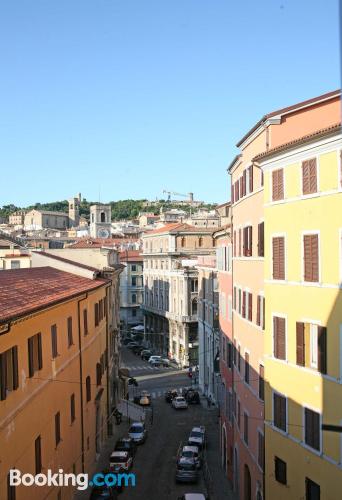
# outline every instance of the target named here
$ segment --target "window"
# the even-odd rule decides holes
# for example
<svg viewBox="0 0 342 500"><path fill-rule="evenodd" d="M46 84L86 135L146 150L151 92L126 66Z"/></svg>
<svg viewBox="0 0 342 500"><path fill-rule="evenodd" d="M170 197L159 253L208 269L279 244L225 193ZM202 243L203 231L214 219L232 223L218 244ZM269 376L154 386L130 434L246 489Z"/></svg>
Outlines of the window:
<svg viewBox="0 0 342 500"><path fill-rule="evenodd" d="M251 321L252 321L252 293L247 293L248 299L248 320Z"/></svg>
<svg viewBox="0 0 342 500"><path fill-rule="evenodd" d="M20 269L20 261L18 260L11 260L11 269Z"/></svg>
<svg viewBox="0 0 342 500"><path fill-rule="evenodd" d="M326 327L319 326L315 324L296 322L296 363L300 366L304 366L316 369L323 374L327 374L327 331Z"/></svg>
<svg viewBox="0 0 342 500"><path fill-rule="evenodd" d="M96 303L95 302L94 307L95 323L95 327L99 325L99 305L100 304Z"/></svg>
<svg viewBox="0 0 342 500"><path fill-rule="evenodd" d="M199 247L202 247L203 243L203 238L201 237L199 237L198 243Z"/></svg>
<svg viewBox="0 0 342 500"><path fill-rule="evenodd" d="M241 371L241 348L239 344L238 346L238 369L240 373Z"/></svg>
<svg viewBox="0 0 342 500"><path fill-rule="evenodd" d="M262 296L258 295L257 298L257 316L256 321L257 325L261 327L263 329L265 329L265 298Z"/></svg>
<svg viewBox="0 0 342 500"><path fill-rule="evenodd" d="M132 317L136 317L137 313L136 309L132 309Z"/></svg>
<svg viewBox="0 0 342 500"><path fill-rule="evenodd" d="M249 357L249 353L246 352L245 355L245 368L244 379L247 384L249 384L250 378L250 372Z"/></svg>
<svg viewBox="0 0 342 500"><path fill-rule="evenodd" d="M230 369L232 366L232 345L229 341L227 344L227 364Z"/></svg>
<svg viewBox="0 0 342 500"><path fill-rule="evenodd" d="M132 264L131 269L132 272L136 272L137 270L137 266L134 264Z"/></svg>
<svg viewBox="0 0 342 500"><path fill-rule="evenodd" d="M91 380L90 376L87 376L86 379L86 400L88 403L91 399Z"/></svg>
<svg viewBox="0 0 342 500"><path fill-rule="evenodd" d="M242 232L241 227L238 232L239 236L239 256L241 256L241 239L242 241L241 234Z"/></svg>
<svg viewBox="0 0 342 500"><path fill-rule="evenodd" d="M55 442L56 448L61 440L61 436L60 421L60 412L58 412L55 416Z"/></svg>
<svg viewBox="0 0 342 500"><path fill-rule="evenodd" d="M307 160L302 162L302 183L303 195L311 194L317 192L317 165L316 160L314 157L313 159Z"/></svg>
<svg viewBox="0 0 342 500"><path fill-rule="evenodd" d="M275 466L275 479L280 483L286 485L287 483L287 463L282 460L279 457L275 456L274 464Z"/></svg>
<svg viewBox="0 0 342 500"><path fill-rule="evenodd" d="M239 294L238 292L239 298L239 314L243 313L242 312L242 305L241 296L242 292L240 288L239 290Z"/></svg>
<svg viewBox="0 0 342 500"><path fill-rule="evenodd" d="M131 285L133 286L137 286L137 280L135 276L133 277L132 277L131 281Z"/></svg>
<svg viewBox="0 0 342 500"><path fill-rule="evenodd" d="M36 371L42 370L42 351L41 332L28 339L28 357L29 373L29 377L32 377Z"/></svg>
<svg viewBox="0 0 342 500"><path fill-rule="evenodd" d="M181 240L181 247L185 247L186 240L185 237L182 237Z"/></svg>
<svg viewBox="0 0 342 500"><path fill-rule="evenodd" d="M310 235L304 235L304 241L303 239L304 247L304 281L311 282L319 282L319 259L318 238L318 234L312 234Z"/></svg>
<svg viewBox="0 0 342 500"><path fill-rule="evenodd" d="M287 428L286 404L286 397L276 393L274 393L273 396L273 414L274 426L283 431L286 432Z"/></svg>
<svg viewBox="0 0 342 500"><path fill-rule="evenodd" d="M243 255L246 256L252 256L252 226L248 226L243 228Z"/></svg>
<svg viewBox="0 0 342 500"><path fill-rule="evenodd" d="M306 493L305 500L320 500L320 486L316 483L308 478L306 478Z"/></svg>
<svg viewBox="0 0 342 500"><path fill-rule="evenodd" d="M7 500L16 500L16 493L15 486L11 486L10 483L10 473L8 473L7 478Z"/></svg>
<svg viewBox="0 0 342 500"><path fill-rule="evenodd" d="M38 436L35 441L35 473L36 475L41 473L42 469L42 465L41 448L41 436Z"/></svg>
<svg viewBox="0 0 342 500"><path fill-rule="evenodd" d="M263 365L259 365L259 397L263 402L264 400L264 367Z"/></svg>
<svg viewBox="0 0 342 500"><path fill-rule="evenodd" d="M84 331L84 335L87 335L88 333L88 318L87 309L84 309L83 312L83 323Z"/></svg>
<svg viewBox="0 0 342 500"><path fill-rule="evenodd" d="M19 385L18 374L18 350L17 346L15 346L0 354L0 400L5 400L9 392L17 389Z"/></svg>
<svg viewBox="0 0 342 500"><path fill-rule="evenodd" d="M258 464L261 469L264 470L265 458L264 436L260 431L259 431L258 432Z"/></svg>
<svg viewBox="0 0 342 500"><path fill-rule="evenodd" d="M101 385L102 375L102 367L100 363L97 363L96 368L96 382L97 386Z"/></svg>
<svg viewBox="0 0 342 500"><path fill-rule="evenodd" d="M320 451L320 414L307 408L304 409L305 425L305 443L312 448L316 449L316 450Z"/></svg>
<svg viewBox="0 0 342 500"><path fill-rule="evenodd" d="M244 440L247 445L248 443L248 415L245 411L244 413Z"/></svg>
<svg viewBox="0 0 342 500"><path fill-rule="evenodd" d="M239 400L238 403L237 408L238 412L237 419L238 426L240 429L241 419L241 404Z"/></svg>
<svg viewBox="0 0 342 500"><path fill-rule="evenodd" d="M283 200L284 198L284 174L283 169L277 169L279 170L274 170L272 173L272 200L274 201Z"/></svg>
<svg viewBox="0 0 342 500"><path fill-rule="evenodd" d="M284 360L286 359L286 327L285 318L273 317L273 331L274 357Z"/></svg>
<svg viewBox="0 0 342 500"><path fill-rule="evenodd" d="M106 222L106 220L105 213L103 212L101 212L100 216L101 222Z"/></svg>
<svg viewBox="0 0 342 500"><path fill-rule="evenodd" d="M67 319L67 323L68 339L68 347L72 346L73 344L73 334L72 321L72 317L68 317Z"/></svg>
<svg viewBox="0 0 342 500"><path fill-rule="evenodd" d="M132 294L132 304L136 304L137 300L137 295L136 294Z"/></svg>
<svg viewBox="0 0 342 500"><path fill-rule="evenodd" d="M275 237L272 239L273 261L273 279L281 280L285 280L285 241L284 237Z"/></svg>
<svg viewBox="0 0 342 500"><path fill-rule="evenodd" d="M246 316L246 293L248 292L243 291L242 294L242 317L245 318Z"/></svg>
<svg viewBox="0 0 342 500"><path fill-rule="evenodd" d="M234 231L233 236L233 245L234 243L233 252L235 258L237 254L236 252L237 240L236 231Z"/></svg>
<svg viewBox="0 0 342 500"><path fill-rule="evenodd" d="M258 256L264 257L264 222L262 222L258 224Z"/></svg>
<svg viewBox="0 0 342 500"><path fill-rule="evenodd" d="M53 359L57 357L58 355L57 333L57 325L55 324L51 326L51 339L52 353L52 357Z"/></svg>
<svg viewBox="0 0 342 500"><path fill-rule="evenodd" d="M249 178L249 192L252 192L253 190L253 165L252 165L248 168Z"/></svg>
<svg viewBox="0 0 342 500"><path fill-rule="evenodd" d="M198 280L196 279L191 279L191 292L193 293L198 292Z"/></svg>
<svg viewBox="0 0 342 500"><path fill-rule="evenodd" d="M75 415L75 394L72 394L70 398L70 415L71 425L75 420L76 416Z"/></svg>

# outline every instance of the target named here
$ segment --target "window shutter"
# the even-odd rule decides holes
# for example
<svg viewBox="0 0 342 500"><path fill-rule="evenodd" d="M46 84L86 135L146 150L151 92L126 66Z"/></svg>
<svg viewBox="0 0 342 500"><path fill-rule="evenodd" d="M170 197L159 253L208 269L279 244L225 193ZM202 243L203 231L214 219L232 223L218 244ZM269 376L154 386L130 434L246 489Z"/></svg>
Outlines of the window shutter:
<svg viewBox="0 0 342 500"><path fill-rule="evenodd" d="M284 238L282 237L280 238L279 239L279 279L285 279L285 255L284 242Z"/></svg>
<svg viewBox="0 0 342 500"><path fill-rule="evenodd" d="M264 367L263 365L259 365L259 398L264 401Z"/></svg>
<svg viewBox="0 0 342 500"><path fill-rule="evenodd" d="M272 200L275 201L278 199L278 174L276 170L272 172Z"/></svg>
<svg viewBox="0 0 342 500"><path fill-rule="evenodd" d="M34 353L33 348L34 350L33 341L34 343L34 338L32 337L28 339L28 349L29 367L29 377L32 377L34 374L34 358L33 360Z"/></svg>
<svg viewBox="0 0 342 500"><path fill-rule="evenodd" d="M1 353L3 354L0 354L0 400L5 400L6 398L6 388L7 382L6 361L6 357L5 353Z"/></svg>
<svg viewBox="0 0 342 500"><path fill-rule="evenodd" d="M249 191L252 192L253 190L253 166L250 166L249 169Z"/></svg>
<svg viewBox="0 0 342 500"><path fill-rule="evenodd" d="M258 256L264 256L264 222L261 222L258 226Z"/></svg>
<svg viewBox="0 0 342 500"><path fill-rule="evenodd" d="M241 256L241 227L239 230L239 256Z"/></svg>
<svg viewBox="0 0 342 500"><path fill-rule="evenodd" d="M265 297L262 297L262 328L264 331L265 327Z"/></svg>
<svg viewBox="0 0 342 500"><path fill-rule="evenodd" d="M305 366L305 346L304 327L304 323L298 322L296 324L296 361L297 365L304 366Z"/></svg>
<svg viewBox="0 0 342 500"><path fill-rule="evenodd" d="M249 321L252 321L252 293L247 294L249 295L248 304L248 317Z"/></svg>
<svg viewBox="0 0 342 500"><path fill-rule="evenodd" d="M310 282L318 282L319 278L319 269L318 238L318 234L313 234L311 235L304 235L304 280Z"/></svg>
<svg viewBox="0 0 342 500"><path fill-rule="evenodd" d="M317 191L317 167L316 158L310 160L310 192L312 193L316 193Z"/></svg>
<svg viewBox="0 0 342 500"><path fill-rule="evenodd" d="M279 359L285 360L286 358L285 332L285 318L273 317L274 329L274 356Z"/></svg>
<svg viewBox="0 0 342 500"><path fill-rule="evenodd" d="M41 438L39 435L38 437L35 441L35 473L40 475L42 467L41 456Z"/></svg>
<svg viewBox="0 0 342 500"><path fill-rule="evenodd" d="M273 263L273 279L278 279L279 273L279 238L273 238L272 243Z"/></svg>
<svg viewBox="0 0 342 500"><path fill-rule="evenodd" d="M264 459L265 455L264 450L264 437L259 431L258 433L258 465L262 468L260 469L264 470Z"/></svg>
<svg viewBox="0 0 342 500"><path fill-rule="evenodd" d="M240 198L244 197L243 196L243 177L241 176L239 180L239 184Z"/></svg>
<svg viewBox="0 0 342 500"><path fill-rule="evenodd" d="M257 299L257 316L256 321L258 326L260 326L261 322L260 321L260 310L261 302L261 298L258 294Z"/></svg>
<svg viewBox="0 0 342 500"><path fill-rule="evenodd" d="M276 237L272 239L273 255L273 279L281 279L281 280L285 279L285 258L284 237Z"/></svg>
<svg viewBox="0 0 342 500"><path fill-rule="evenodd" d="M303 193L304 195L310 193L310 172L309 163L308 161L304 161L302 164L302 179Z"/></svg>
<svg viewBox="0 0 342 500"><path fill-rule="evenodd" d="M284 197L284 192L283 173L283 169L279 169L272 172L272 199L273 201L282 200Z"/></svg>
<svg viewBox="0 0 342 500"><path fill-rule="evenodd" d="M244 290L243 292L242 309L242 315L245 319L246 315L246 293Z"/></svg>
<svg viewBox="0 0 342 500"><path fill-rule="evenodd" d="M246 194L246 170L244 170L243 173L243 196L247 195Z"/></svg>
<svg viewBox="0 0 342 500"><path fill-rule="evenodd" d="M43 366L42 353L42 342L41 333L38 333L38 369L41 370Z"/></svg>
<svg viewBox="0 0 342 500"><path fill-rule="evenodd" d="M231 202L233 205L234 201L234 186L235 185L231 184Z"/></svg>
<svg viewBox="0 0 342 500"><path fill-rule="evenodd" d="M252 226L250 226L247 228L248 246L248 251L247 255L250 256L252 256Z"/></svg>
<svg viewBox="0 0 342 500"><path fill-rule="evenodd" d="M316 158L312 158L314 159L307 160L302 163L303 189L303 194L309 194L317 192L317 165Z"/></svg>
<svg viewBox="0 0 342 500"><path fill-rule="evenodd" d="M13 390L19 389L18 388L19 384L18 375L18 347L16 346L15 345L12 349L12 353L13 373Z"/></svg>
<svg viewBox="0 0 342 500"><path fill-rule="evenodd" d="M322 374L326 374L327 372L327 331L326 327L324 327L318 326L318 369Z"/></svg>

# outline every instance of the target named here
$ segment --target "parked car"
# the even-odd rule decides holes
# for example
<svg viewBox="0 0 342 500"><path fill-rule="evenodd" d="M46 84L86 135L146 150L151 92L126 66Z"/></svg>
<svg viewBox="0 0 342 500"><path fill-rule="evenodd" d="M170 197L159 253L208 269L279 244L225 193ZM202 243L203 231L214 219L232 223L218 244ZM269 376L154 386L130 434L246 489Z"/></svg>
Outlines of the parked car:
<svg viewBox="0 0 342 500"><path fill-rule="evenodd" d="M166 358L162 358L161 361L163 367L169 367L170 365L170 360Z"/></svg>
<svg viewBox="0 0 342 500"><path fill-rule="evenodd" d="M148 363L153 367L158 367L162 366L162 360L160 359L153 359Z"/></svg>
<svg viewBox="0 0 342 500"><path fill-rule="evenodd" d="M139 347L139 344L138 343L134 341L130 341L127 345L127 349L128 348L133 350L133 348L138 347Z"/></svg>
<svg viewBox="0 0 342 500"><path fill-rule="evenodd" d="M195 463L196 461L197 468L201 468L202 462L201 455L198 447L196 446L191 446L187 445L183 447L181 451L180 456L181 457L194 459Z"/></svg>
<svg viewBox="0 0 342 500"><path fill-rule="evenodd" d="M148 359L148 363L150 363L155 360L161 361L162 357L161 359L161 356L157 355L153 355Z"/></svg>
<svg viewBox="0 0 342 500"><path fill-rule="evenodd" d="M197 427L193 427L190 433L189 440L188 438L188 443L190 446L194 445L199 447L199 449L203 448L205 441L205 428L204 426L201 426Z"/></svg>
<svg viewBox="0 0 342 500"><path fill-rule="evenodd" d="M145 396L140 396L139 403L137 403L141 406L150 406L151 404L151 399L149 397Z"/></svg>
<svg viewBox="0 0 342 500"><path fill-rule="evenodd" d="M198 481L198 471L196 463L193 459L185 458L180 458L177 462L176 473L175 478L176 482L194 483Z"/></svg>
<svg viewBox="0 0 342 500"><path fill-rule="evenodd" d="M165 393L165 401L169 403L171 403L174 398L178 396L178 393L176 389L172 389L174 390L170 390Z"/></svg>
<svg viewBox="0 0 342 500"><path fill-rule="evenodd" d="M133 465L133 458L129 452L127 451L113 451L110 456L110 469L115 472L123 471L127 471L130 470Z"/></svg>
<svg viewBox="0 0 342 500"><path fill-rule="evenodd" d="M176 409L187 409L188 407L188 405L185 399L181 396L176 396L178 397L173 398L172 403L173 408Z"/></svg>
<svg viewBox="0 0 342 500"><path fill-rule="evenodd" d="M200 404L200 397L198 391L192 390L194 389L189 389L184 395L186 399L189 404Z"/></svg>
<svg viewBox="0 0 342 500"><path fill-rule="evenodd" d="M133 422L129 430L129 436L135 443L140 444L144 443L147 437L147 431L146 431L144 423L140 422Z"/></svg>
<svg viewBox="0 0 342 500"><path fill-rule="evenodd" d="M141 358L145 360L148 360L150 358L153 353L151 350L143 349L140 354Z"/></svg>
<svg viewBox="0 0 342 500"><path fill-rule="evenodd" d="M115 488L107 486L103 485L105 486L95 487L93 488L91 494L89 498L89 500L115 500L118 498L118 494Z"/></svg>
<svg viewBox="0 0 342 500"><path fill-rule="evenodd" d="M125 437L118 440L115 445L114 451L125 451L129 453L133 458L136 452L136 445L134 441L130 438L129 437Z"/></svg>

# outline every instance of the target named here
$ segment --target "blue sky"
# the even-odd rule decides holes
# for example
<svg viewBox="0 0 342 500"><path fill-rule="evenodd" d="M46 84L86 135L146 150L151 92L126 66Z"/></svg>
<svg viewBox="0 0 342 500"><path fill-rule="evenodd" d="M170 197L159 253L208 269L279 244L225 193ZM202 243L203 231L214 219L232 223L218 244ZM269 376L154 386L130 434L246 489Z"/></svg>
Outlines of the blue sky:
<svg viewBox="0 0 342 500"><path fill-rule="evenodd" d="M226 167L236 153L235 143L263 114L340 87L338 16L338 0L259 0L2 0L0 7L0 164L1 173L0 205L12 202L20 206L68 198L80 191L89 200L105 201L128 198L160 198L164 188L183 193L193 191L197 199L222 202L229 198L229 185Z"/></svg>

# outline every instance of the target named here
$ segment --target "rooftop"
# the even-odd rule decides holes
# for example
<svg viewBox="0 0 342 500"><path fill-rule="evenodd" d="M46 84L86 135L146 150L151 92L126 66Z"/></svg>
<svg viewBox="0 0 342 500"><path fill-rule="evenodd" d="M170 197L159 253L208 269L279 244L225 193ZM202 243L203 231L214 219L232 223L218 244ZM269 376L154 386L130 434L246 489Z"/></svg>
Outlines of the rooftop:
<svg viewBox="0 0 342 500"><path fill-rule="evenodd" d="M11 270L5 270L0 272L0 323L19 318L76 296L85 292L96 289L108 283L108 280L98 278L94 280L81 277L49 267L42 267L38 268L34 268Z"/></svg>
<svg viewBox="0 0 342 500"><path fill-rule="evenodd" d="M98 272L98 269L75 261L58 256L54 254L42 251L38 251L40 252L33 252L39 255L44 256L48 258L55 259L55 260L79 267L83 269L90 270L88 271Z"/></svg>
<svg viewBox="0 0 342 500"><path fill-rule="evenodd" d="M128 251L124 251L120 252L119 257L121 262L125 262L129 261L130 262L143 261L143 253L138 250L126 250Z"/></svg>
<svg viewBox="0 0 342 500"><path fill-rule="evenodd" d="M115 248L119 245L125 243L133 243L138 240L135 238L110 238L106 239L96 238L91 238L87 237L83 238L68 246L68 248L94 248L111 247Z"/></svg>
<svg viewBox="0 0 342 500"><path fill-rule="evenodd" d="M148 236L157 234L168 233L176 234L179 233L212 233L212 230L204 227L192 226L185 223L181 223L177 222L179 223L175 223L167 224L160 228L151 231L146 234Z"/></svg>

